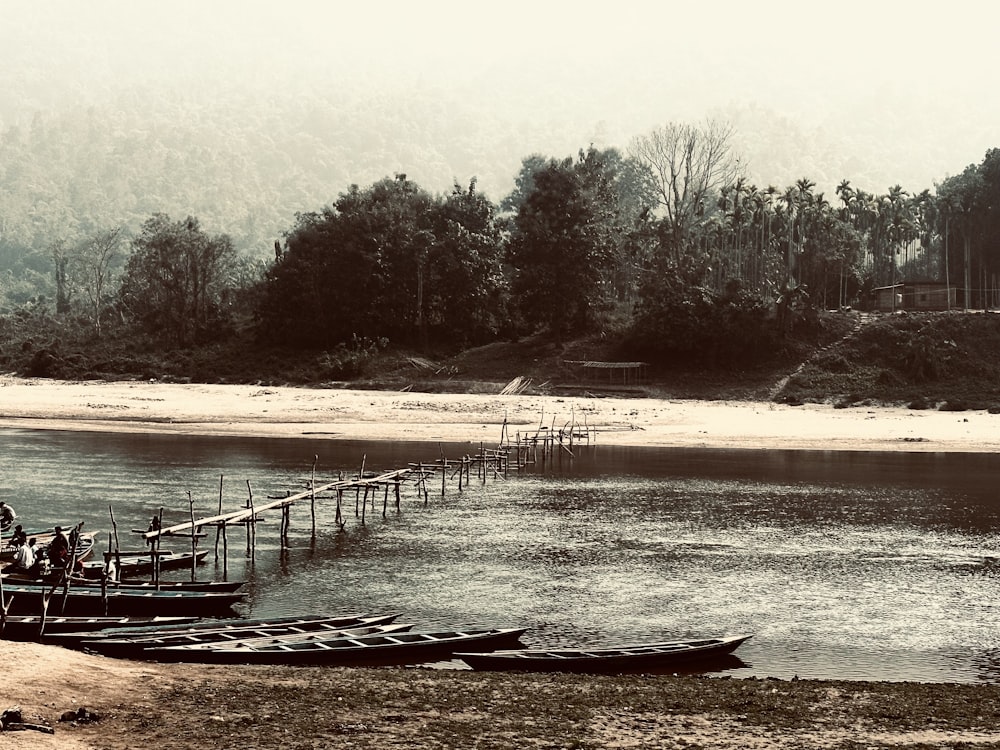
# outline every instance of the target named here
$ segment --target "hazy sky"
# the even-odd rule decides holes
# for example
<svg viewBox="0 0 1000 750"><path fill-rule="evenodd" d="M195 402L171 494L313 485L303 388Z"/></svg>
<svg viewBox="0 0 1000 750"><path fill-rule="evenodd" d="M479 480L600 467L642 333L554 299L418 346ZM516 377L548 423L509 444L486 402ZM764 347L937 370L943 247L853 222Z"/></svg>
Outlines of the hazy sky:
<svg viewBox="0 0 1000 750"><path fill-rule="evenodd" d="M1000 20L1000 4L963 0L942 3L847 0L823 5L782 0L767 2L557 2L514 0L489 5L449 0L335 2L198 0L55 0L48 2L1 0L0 53L35 61L39 77L65 77L70 89L84 96L125 82L153 86L187 77L224 82L279 76L317 83L348 78L365 80L370 88L391 91L401 86L456 91L502 113L522 107L536 118L576 115L599 120L611 141L626 139L671 119L694 120L722 107L751 102L790 116L807 128L850 130L852 119L885 116L885 138L899 142L899 127L932 138L936 128L948 142L947 156L937 156L958 171L967 163L980 161L987 148L1000 145L1000 58L995 39ZM925 155L914 152L904 174L917 175ZM943 177L941 163L926 164L927 180Z"/></svg>

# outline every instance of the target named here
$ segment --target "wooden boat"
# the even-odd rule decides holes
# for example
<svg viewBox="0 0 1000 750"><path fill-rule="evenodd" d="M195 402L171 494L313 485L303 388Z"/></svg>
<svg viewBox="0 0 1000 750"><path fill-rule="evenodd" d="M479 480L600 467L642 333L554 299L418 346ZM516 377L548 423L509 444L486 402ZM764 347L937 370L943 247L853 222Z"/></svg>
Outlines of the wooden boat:
<svg viewBox="0 0 1000 750"><path fill-rule="evenodd" d="M218 645L229 646L251 640L304 637L332 637L347 630L389 626L398 615L390 614L370 617L298 618L283 621L243 626L223 626L214 628L194 627L168 630L158 628L153 632L123 633L119 631L111 631L96 638L86 637L79 644L85 649L108 656L140 658L146 649L180 645ZM405 629L413 627L406 624Z"/></svg>
<svg viewBox="0 0 1000 750"><path fill-rule="evenodd" d="M78 588L70 586L67 593L60 587L51 598L48 610L55 615L88 616L110 615L123 616L141 615L202 616L224 615L246 597L238 592L166 591L147 590L107 590L106 595L98 588ZM42 610L43 597L51 590L44 587L25 585L4 585L4 592L11 602L10 612L17 614L39 614Z"/></svg>
<svg viewBox="0 0 1000 750"><path fill-rule="evenodd" d="M80 648L107 656L141 659L157 658L150 655L165 649L184 649L185 654L220 651L283 644L335 640L404 632L414 627L407 623L382 623L339 628L322 629L310 632L294 632L249 636L245 634L225 641L209 640L198 642L168 639L161 643L154 639L140 643L112 638L90 642L85 640L80 642ZM191 660L207 663L229 663L228 659L216 659L210 652L203 656Z"/></svg>
<svg viewBox="0 0 1000 750"><path fill-rule="evenodd" d="M470 647L483 651L517 644L525 629L491 629L485 630L430 632L408 632L376 634L353 637L336 637L273 643L261 643L208 649L182 645L145 649L143 658L174 662L281 665L370 666L400 666L449 659L455 652Z"/></svg>
<svg viewBox="0 0 1000 750"><path fill-rule="evenodd" d="M76 559L81 562L88 559L92 554L96 541L96 535L92 533L81 533L78 538L76 552ZM11 562L15 557L17 552L17 547L11 545L5 541L4 545L0 550L0 560ZM36 546L41 553L45 554L54 537L54 532L50 536L41 538L37 537Z"/></svg>
<svg viewBox="0 0 1000 750"><path fill-rule="evenodd" d="M48 540L55 535L55 527L21 529L27 538L35 538L40 542L44 540ZM6 545L13 533L14 527L4 527L0 535ZM73 524L65 523L59 527L68 533L73 527Z"/></svg>
<svg viewBox="0 0 1000 750"><path fill-rule="evenodd" d="M151 555L147 552L145 556L137 555L119 556L117 578L131 578L151 575L154 571L154 563ZM167 550L159 552L159 570L163 571L190 568L192 563L192 552L175 552ZM82 571L83 577L98 579L102 577L105 567L103 560L95 560L83 563ZM208 550L201 550L194 554L197 564L201 563L208 554Z"/></svg>
<svg viewBox="0 0 1000 750"><path fill-rule="evenodd" d="M198 617L162 617L158 616L148 617L70 617L60 616L46 617L43 624L42 618L37 615L7 616L3 626L2 637L9 640L44 640L51 636L58 637L75 634L81 637L89 636L98 631L111 633L116 628L144 626L160 626L177 627L198 621Z"/></svg>
<svg viewBox="0 0 1000 750"><path fill-rule="evenodd" d="M109 581L107 585L109 590L145 590L178 591L234 592L245 586L245 581L162 581L157 584L146 580L127 579L119 581ZM62 573L55 574L51 573L41 578L34 577L24 573L4 573L0 577L5 585L51 586L60 582ZM100 590L102 583L99 579L74 577L71 584L75 588L95 589Z"/></svg>
<svg viewBox="0 0 1000 750"><path fill-rule="evenodd" d="M377 615L356 614L334 615L324 614L305 616L288 616L268 618L248 618L206 619L178 627L166 625L156 625L120 628L113 632L114 637L134 637L157 636L196 632L210 633L216 631L223 631L300 624L319 620L347 627L358 624L368 617L394 618L399 615ZM106 635L99 632L94 634L94 638Z"/></svg>
<svg viewBox="0 0 1000 750"><path fill-rule="evenodd" d="M530 649L500 650L487 653L458 652L454 655L476 670L507 671L599 673L630 673L655 671L670 667L710 661L730 654L752 636L738 636L596 648L558 649Z"/></svg>

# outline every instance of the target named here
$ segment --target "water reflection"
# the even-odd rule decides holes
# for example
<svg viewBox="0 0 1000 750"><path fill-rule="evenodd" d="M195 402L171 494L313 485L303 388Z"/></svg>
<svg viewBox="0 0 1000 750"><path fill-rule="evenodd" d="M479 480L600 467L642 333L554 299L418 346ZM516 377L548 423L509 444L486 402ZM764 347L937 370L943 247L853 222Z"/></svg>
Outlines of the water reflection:
<svg viewBox="0 0 1000 750"><path fill-rule="evenodd" d="M384 518L379 496L362 527L346 497L347 529L337 532L330 500L319 504L317 536L310 534L308 507L294 510L288 550L278 547L278 515L259 529L254 560L245 559L245 536L230 530L228 575L251 581L247 613L264 616L310 611L398 611L417 625L531 626L523 640L530 646L587 645L686 638L725 633L755 633L726 674L901 680L1000 681L994 604L999 593L997 499L992 487L1000 461L991 455L629 449L596 446L503 481L475 484L460 495L454 482L444 497L432 490L428 505L409 487L398 512L391 502ZM83 519L89 528L107 529L110 504L128 541L162 506L167 521L187 519L189 490L201 515L216 512L221 482L226 508L244 504L249 485L257 498L302 488L317 454L321 481L341 470L384 469L476 451L478 444L365 444L309 438L298 440L193 438L6 430L0 433L0 491L33 526Z"/></svg>

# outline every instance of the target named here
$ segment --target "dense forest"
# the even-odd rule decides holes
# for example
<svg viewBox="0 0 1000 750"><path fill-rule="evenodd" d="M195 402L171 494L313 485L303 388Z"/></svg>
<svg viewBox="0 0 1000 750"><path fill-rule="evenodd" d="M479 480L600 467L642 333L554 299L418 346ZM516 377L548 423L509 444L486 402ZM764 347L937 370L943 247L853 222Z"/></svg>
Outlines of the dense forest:
<svg viewBox="0 0 1000 750"><path fill-rule="evenodd" d="M1000 235L1000 149L930 189L911 192L896 184L877 194L854 188L846 178L827 196L807 176L782 186L752 184L731 123L712 119L697 124L669 123L633 138L625 150L584 145L576 155L524 154L510 192L496 203L479 190L476 178L436 195L402 173L347 187L327 203L323 187L307 179L310 164L350 165L354 133L338 131L334 110L291 128L230 127L224 139L199 141L185 126L198 112L174 111L175 142L163 127L81 111L52 122L39 115L29 127L10 126L0 141L0 353L8 367L38 374L96 376L130 374L129 358L147 351L195 352L237 340L245 351L279 347L300 350L325 363L321 371L328 378L355 376L370 355L389 345L426 352L456 349L541 332L565 339L597 335L617 341L619 355L661 363L679 358L709 367L738 367L776 355L788 333L811 324L815 310L867 305L874 289L905 281L947 281L958 289L957 306L983 308L998 304L996 237ZM251 150L282 157L272 170L245 155ZM292 137L280 149L266 148L265 140Z"/></svg>

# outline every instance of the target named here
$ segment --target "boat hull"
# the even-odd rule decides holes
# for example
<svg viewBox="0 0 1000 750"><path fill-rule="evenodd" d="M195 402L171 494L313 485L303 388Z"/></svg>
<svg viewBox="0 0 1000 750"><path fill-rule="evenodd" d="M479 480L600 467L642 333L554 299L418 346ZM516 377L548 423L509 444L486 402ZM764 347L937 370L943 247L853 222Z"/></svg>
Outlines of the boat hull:
<svg viewBox="0 0 1000 750"><path fill-rule="evenodd" d="M229 593L108 590L106 598L99 589L84 588L78 589L71 586L67 594L58 588L49 601L48 612L55 616L222 616L233 613L232 607L244 600L244 595L238 592ZM34 615L42 613L43 599L50 589L39 586L5 586L4 591L11 603L9 613Z"/></svg>
<svg viewBox="0 0 1000 750"><path fill-rule="evenodd" d="M294 636L319 638L327 634L331 637L348 629L389 625L399 615L390 614L370 617L297 618L282 618L272 621L248 621L250 625L240 625L240 621L211 628L200 626L168 630L163 628L160 633L150 627L146 632L124 633L118 631L83 639L80 644L82 648L107 656L123 658L143 658L144 652L149 649L183 645L209 645L214 644L229 646L248 639L278 638Z"/></svg>
<svg viewBox="0 0 1000 750"><path fill-rule="evenodd" d="M126 578L152 575L154 571L154 564L149 556L144 557L137 556L121 556L117 574L119 578ZM192 552L181 553L159 554L159 571L176 570L190 568L192 564ZM82 575L87 578L99 579L104 575L104 561L96 560L83 564ZM196 563L200 564L208 554L208 550L202 550L195 553Z"/></svg>
<svg viewBox="0 0 1000 750"><path fill-rule="evenodd" d="M635 673L653 673L676 667L690 668L699 665L710 664L727 657L751 636L743 635L729 637L588 649L524 649L477 653L460 652L455 655L475 670L490 671L557 672L614 674Z"/></svg>
<svg viewBox="0 0 1000 750"><path fill-rule="evenodd" d="M145 650L142 657L159 661L222 664L365 667L384 666L402 666L450 659L455 652L469 648L485 651L512 646L518 643L525 629L505 629L501 630L402 633L284 644L271 647L250 647L226 649L194 650L178 646Z"/></svg>
<svg viewBox="0 0 1000 750"><path fill-rule="evenodd" d="M245 585L245 581L162 581L157 584L149 581L128 580L108 582L108 591L190 591L213 592L235 592ZM49 575L43 578L36 578L18 573L4 573L2 576L4 585L29 586L52 586L61 582L62 573ZM102 581L90 578L73 578L72 587L87 590L101 590Z"/></svg>
<svg viewBox="0 0 1000 750"><path fill-rule="evenodd" d="M101 616L89 617L46 617L43 624L40 616L30 615L8 616L4 625L3 638L10 640L47 640L51 637L61 643L69 640L67 636L87 637L98 631L106 632L118 628L149 626L179 627L185 624L196 622L198 617L105 617Z"/></svg>

